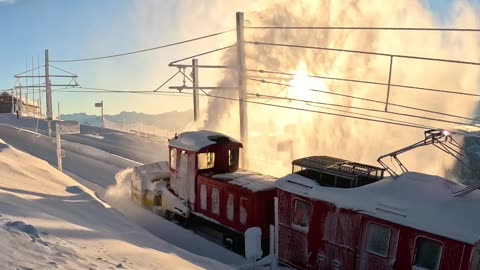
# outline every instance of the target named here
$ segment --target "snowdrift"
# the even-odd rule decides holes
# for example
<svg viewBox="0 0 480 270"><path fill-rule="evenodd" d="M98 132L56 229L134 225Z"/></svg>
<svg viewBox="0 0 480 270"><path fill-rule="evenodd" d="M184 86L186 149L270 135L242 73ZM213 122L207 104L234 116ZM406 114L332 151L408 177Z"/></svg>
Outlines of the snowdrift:
<svg viewBox="0 0 480 270"><path fill-rule="evenodd" d="M54 168L47 163L17 150L10 146L0 139L0 250L0 265L6 269L172 269L225 269L229 267L213 260L191 254L159 239L127 220L108 205L97 199L94 193Z"/></svg>

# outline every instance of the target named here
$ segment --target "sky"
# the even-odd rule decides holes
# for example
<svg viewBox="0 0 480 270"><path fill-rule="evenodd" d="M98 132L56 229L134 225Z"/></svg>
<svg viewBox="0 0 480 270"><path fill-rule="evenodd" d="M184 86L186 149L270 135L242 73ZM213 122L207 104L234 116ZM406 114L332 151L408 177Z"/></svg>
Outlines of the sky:
<svg viewBox="0 0 480 270"><path fill-rule="evenodd" d="M11 88L15 83L14 75L32 67L32 56L36 67L38 57L42 66L44 62L44 50L48 48L51 60L84 58L108 55L157 46L215 32L233 28L235 23L235 11L247 10L252 1L231 1L207 0L203 1L185 0L140 1L128 0L85 0L81 1L67 0L0 0L0 89ZM56 66L78 75L77 81L82 87L103 88L121 90L153 90L177 71L168 66L168 62L218 47L218 44L230 44L235 42L234 33L221 37L146 53L104 60L72 63L51 63ZM124 111L134 111L152 114L176 110L190 110L192 106L192 96L164 96L93 93L75 93L53 92L54 115L57 115L57 105L59 101L61 113L85 112L89 114L99 114L99 109L94 107L94 103L103 100L106 114L114 114ZM422 0L425 6L432 10L440 25L448 25L448 10L455 0ZM212 86L216 83L211 74L201 74L200 80L202 86ZM182 84L183 77L177 77L171 85ZM53 84L69 83L67 81L54 79ZM50 73L57 74L66 74L54 68ZM209 5L215 6L216 14L210 11ZM469 0L479 7L480 0Z"/></svg>

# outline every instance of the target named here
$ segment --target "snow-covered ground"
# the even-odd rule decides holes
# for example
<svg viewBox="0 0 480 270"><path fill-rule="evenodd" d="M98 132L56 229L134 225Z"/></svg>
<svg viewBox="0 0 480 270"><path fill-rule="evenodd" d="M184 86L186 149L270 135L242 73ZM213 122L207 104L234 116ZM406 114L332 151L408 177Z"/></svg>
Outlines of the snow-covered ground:
<svg viewBox="0 0 480 270"><path fill-rule="evenodd" d="M62 143L66 153L63 163L64 172L82 184L95 192L97 196L111 205L127 218L159 238L169 243L194 254L214 259L229 265L239 265L246 262L241 256L227 250L223 247L209 241L192 232L172 223L149 211L130 203L126 189L120 184L116 185L115 175L121 170L138 165L140 163L92 146L88 140L81 144L71 139L81 137L97 141L109 140L107 150L111 148L122 148L126 143L130 147L135 148L135 140L127 136L122 140L113 140L110 136L111 131L97 128L95 130L82 127L81 134L75 136L64 136ZM9 116L2 116L0 120L0 138L14 147L42 159L54 166L57 164L54 139L41 134L34 133L31 128L34 121L30 119L13 119ZM164 149L151 159L157 161L162 159L167 145L157 145L156 149ZM85 134L100 134L106 138L100 139L88 136ZM154 142L138 142L145 147ZM127 157L136 158L133 154ZM26 126L29 130L24 129Z"/></svg>
<svg viewBox="0 0 480 270"><path fill-rule="evenodd" d="M0 140L0 244L1 248L0 263L3 269L174 269L193 269L197 268L216 269L225 269L229 267L216 261L195 255L180 249L152 235L139 226L129 221L115 210L95 197L93 192L43 161L18 150Z"/></svg>

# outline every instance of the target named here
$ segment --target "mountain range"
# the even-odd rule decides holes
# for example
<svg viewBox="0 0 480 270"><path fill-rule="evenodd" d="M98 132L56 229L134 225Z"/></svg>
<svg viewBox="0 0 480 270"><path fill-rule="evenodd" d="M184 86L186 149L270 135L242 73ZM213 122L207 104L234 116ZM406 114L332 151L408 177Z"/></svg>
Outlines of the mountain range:
<svg viewBox="0 0 480 270"><path fill-rule="evenodd" d="M135 112L127 112L123 111L115 115L106 115L104 116L106 120L120 124L140 124L150 126L155 126L156 128L173 131L180 131L193 121L193 113L190 109L189 111L173 111L160 114L147 114ZM85 113L77 113L73 114L64 114L60 115L60 119L65 120L71 120L78 121L80 124L100 127L102 124L100 117L96 115L89 115Z"/></svg>

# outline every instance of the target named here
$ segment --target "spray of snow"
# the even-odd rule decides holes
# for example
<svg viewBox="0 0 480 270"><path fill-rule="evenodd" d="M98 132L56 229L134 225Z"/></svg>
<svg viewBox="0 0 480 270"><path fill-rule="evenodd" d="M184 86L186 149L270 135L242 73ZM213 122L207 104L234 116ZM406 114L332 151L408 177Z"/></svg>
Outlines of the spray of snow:
<svg viewBox="0 0 480 270"><path fill-rule="evenodd" d="M421 130L292 110L281 109L248 103L249 116L249 169L279 176L289 172L291 159L316 154L325 154L367 163L374 163L378 156L422 139L423 134ZM269 80L295 86L283 88L279 86L249 81L247 85L248 92L290 98L383 110L384 105L327 94L332 92L385 101L386 87L305 77L306 73L326 76L388 83L389 57L266 46L246 44L247 68L278 71L300 74L289 78ZM246 13L247 25L288 26L292 25L313 26L373 26L438 27L432 14L419 0L398 1L386 6L383 0L317 1L281 1L258 1L254 12ZM480 58L478 47L480 40L479 35L460 33L376 31L246 30L246 40L279 43L296 44L408 55L476 61ZM475 93L480 79L480 72L477 66L394 58L391 83ZM475 108L473 98L402 89L391 87L390 102L430 110L471 117ZM238 137L238 102L211 98L209 102L208 109L202 128L220 131ZM412 155L407 154L403 160L409 169L445 176L454 160L431 149L418 150ZM451 27L478 27L480 18L467 1L457 1L451 11ZM279 101L274 99L267 102L299 108L327 112L333 111L313 104ZM425 120L421 120L392 115L376 114L380 116L442 128L449 128L448 124ZM389 110L400 113L419 114L455 121L463 121L456 118L427 114L391 106ZM235 85L238 80L234 72L227 72L219 85ZM224 64L236 65L236 52L234 48L224 54ZM236 97L236 92L219 90L210 93L220 96ZM309 88L321 90L328 93L312 92ZM343 109L350 112L360 112L356 110ZM275 163L275 159L286 162Z"/></svg>
<svg viewBox="0 0 480 270"><path fill-rule="evenodd" d="M129 199L130 197L130 188L131 178L133 175L133 168L128 168L118 172L115 176L116 181L115 185L109 186L105 194L106 199L113 204L124 203L131 203Z"/></svg>

